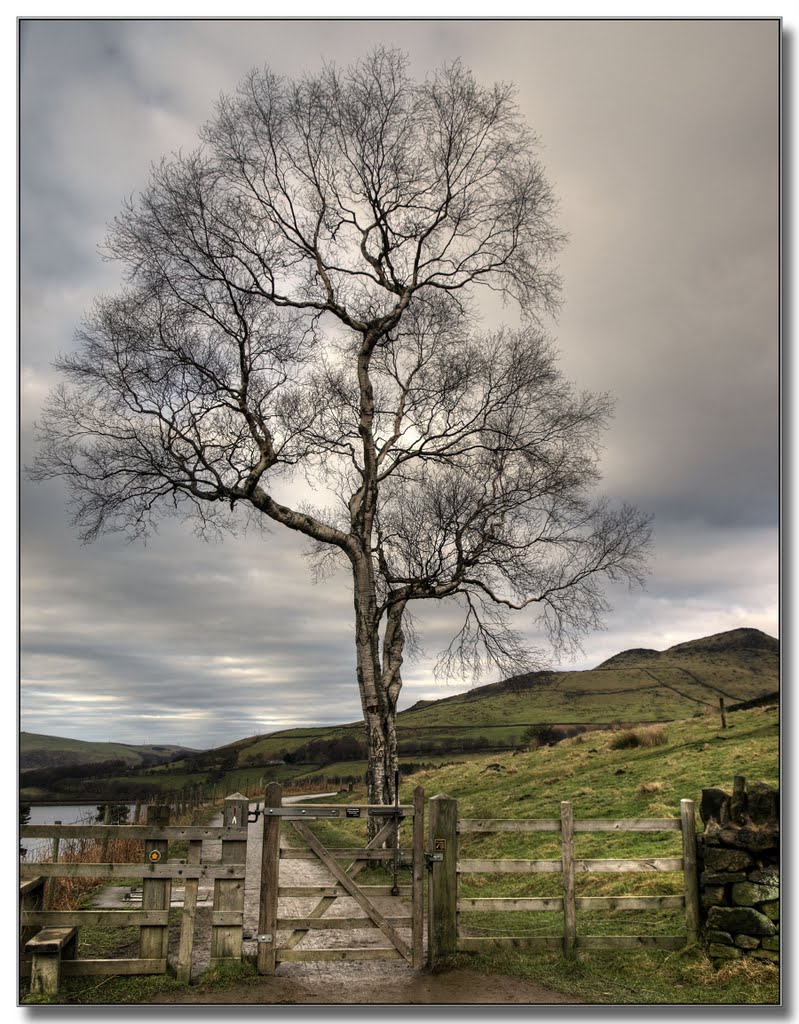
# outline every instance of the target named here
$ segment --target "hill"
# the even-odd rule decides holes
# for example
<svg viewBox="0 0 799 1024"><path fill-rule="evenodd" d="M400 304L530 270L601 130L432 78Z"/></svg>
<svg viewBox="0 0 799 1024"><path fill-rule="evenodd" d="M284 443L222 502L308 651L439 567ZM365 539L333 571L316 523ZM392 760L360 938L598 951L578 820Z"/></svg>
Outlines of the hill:
<svg viewBox="0 0 799 1024"><path fill-rule="evenodd" d="M717 722L720 696L728 707L769 697L775 701L779 688L779 642L755 629L739 629L678 644L662 652L642 647L621 652L591 670L524 673L436 700L422 700L397 715L397 730L402 767L475 755L478 751L500 752L525 746L538 725L554 726L560 735L622 723L668 722L709 716ZM119 744L93 744L23 733L21 767L95 761L124 760L126 771L68 772L75 778L54 780L39 778L39 772L26 772L22 787L27 799L50 799L57 784L59 799L87 793L140 794L177 790L196 784L222 784L244 792L269 780L325 784L356 782L364 775L366 752L361 722L351 722L337 726L297 728L243 738L207 751L187 751L167 765L163 763L182 751L176 747L138 747Z"/></svg>
<svg viewBox="0 0 799 1024"><path fill-rule="evenodd" d="M48 768L113 761L120 761L130 767L153 765L166 762L175 757L189 752L190 748L172 744L158 745L132 745L109 742L91 742L22 731L20 735L20 769Z"/></svg>

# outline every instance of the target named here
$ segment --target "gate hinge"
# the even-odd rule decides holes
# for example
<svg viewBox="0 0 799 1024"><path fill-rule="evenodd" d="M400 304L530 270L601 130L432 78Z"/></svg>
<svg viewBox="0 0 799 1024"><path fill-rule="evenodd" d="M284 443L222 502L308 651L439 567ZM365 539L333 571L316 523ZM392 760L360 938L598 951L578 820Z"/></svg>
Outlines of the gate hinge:
<svg viewBox="0 0 799 1024"><path fill-rule="evenodd" d="M425 851L424 856L428 869L432 869L433 863L439 862L443 862L444 858L444 854Z"/></svg>
<svg viewBox="0 0 799 1024"><path fill-rule="evenodd" d="M270 933L258 933L255 940L259 943L273 943L273 935Z"/></svg>

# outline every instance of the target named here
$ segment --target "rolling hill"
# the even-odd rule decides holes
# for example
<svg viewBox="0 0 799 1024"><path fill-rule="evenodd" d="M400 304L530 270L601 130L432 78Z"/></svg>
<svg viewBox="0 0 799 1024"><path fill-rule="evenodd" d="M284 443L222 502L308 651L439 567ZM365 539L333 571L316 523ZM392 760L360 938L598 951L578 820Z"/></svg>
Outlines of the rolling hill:
<svg viewBox="0 0 799 1024"><path fill-rule="evenodd" d="M671 721L718 711L720 696L728 706L775 694L779 691L779 641L757 629L738 629L679 644L661 652L648 649L633 649L619 653L591 670L525 673L436 700L420 701L396 716L401 753L407 756L474 749L478 739L483 749L512 746L522 742L525 729L536 724L606 725L615 722ZM333 727L294 729L243 739L219 749L229 754L236 750L238 766L253 765L306 747L316 741L363 735L360 721Z"/></svg>
<svg viewBox="0 0 799 1024"><path fill-rule="evenodd" d="M189 753L191 748L171 744L163 745L133 745L109 742L92 742L21 731L19 765L23 769L46 768L113 761L121 761L126 765L132 767L162 763L178 755Z"/></svg>
<svg viewBox="0 0 799 1024"><path fill-rule="evenodd" d="M779 642L757 629L738 629L678 644L663 651L641 648L623 651L590 670L525 673L436 700L420 701L396 716L401 763L408 765L475 756L480 751L500 751L524 746L538 725L572 727L571 732L610 725L673 721L710 716L717 720L720 696L728 707L769 697L777 703L779 687ZM350 722L337 726L297 728L243 738L201 753L169 745L158 747L86 742L22 733L21 769L121 760L126 767L118 772L68 772L75 778L59 780L59 797L80 793L167 791L214 780L239 790L271 778L286 782L312 779L339 782L358 779L363 776L365 751L362 722ZM23 791L29 799L47 799L52 782L37 779L39 773L27 771Z"/></svg>

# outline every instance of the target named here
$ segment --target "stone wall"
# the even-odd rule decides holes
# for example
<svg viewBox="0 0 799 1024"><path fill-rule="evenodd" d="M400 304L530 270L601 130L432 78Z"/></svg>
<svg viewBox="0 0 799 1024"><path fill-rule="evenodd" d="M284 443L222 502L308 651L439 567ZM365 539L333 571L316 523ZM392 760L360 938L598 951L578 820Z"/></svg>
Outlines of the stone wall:
<svg viewBox="0 0 799 1024"><path fill-rule="evenodd" d="M731 794L719 789L703 789L700 813L705 829L698 839L699 882L701 909L709 955L728 959L746 955L777 961L779 957L779 801L777 790L763 783L746 784L744 777L737 776Z"/></svg>

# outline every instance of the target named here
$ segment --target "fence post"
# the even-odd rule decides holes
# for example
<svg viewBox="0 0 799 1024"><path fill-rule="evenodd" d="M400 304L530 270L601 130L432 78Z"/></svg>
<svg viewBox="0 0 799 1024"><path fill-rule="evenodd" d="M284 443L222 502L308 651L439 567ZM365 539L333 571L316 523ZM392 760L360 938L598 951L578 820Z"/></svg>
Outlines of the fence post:
<svg viewBox="0 0 799 1024"><path fill-rule="evenodd" d="M683 850L683 863L686 927L689 942L698 942L700 924L698 884L697 851L694 804L693 800L683 799L681 803L681 823Z"/></svg>
<svg viewBox="0 0 799 1024"><path fill-rule="evenodd" d="M457 917L458 801L442 793L430 799L429 841L432 854L443 854L443 859L432 863L429 896L428 957L430 966L434 966L439 959L457 951Z"/></svg>
<svg viewBox="0 0 799 1024"><path fill-rule="evenodd" d="M281 817L263 814L262 854L257 956L257 968L259 974L273 975L276 967L276 944L279 874L279 849L281 822ZM272 782L266 788L264 799L264 809L282 807L282 785Z"/></svg>
<svg viewBox="0 0 799 1024"><path fill-rule="evenodd" d="M144 875L142 885L142 910L169 910L171 899L171 878L150 877ZM145 959L166 959L168 954L168 926L141 926L140 931L140 958ZM170 809L166 805L148 805L146 815L146 824L157 827L163 827L169 825ZM168 852L168 839L145 839L145 862L150 863L150 854L157 853L160 859L166 860Z"/></svg>
<svg viewBox="0 0 799 1024"><path fill-rule="evenodd" d="M413 968L420 971L423 967L423 925L424 920L423 897L424 855L424 788L418 785L413 792L413 802L414 810L412 848L413 853L412 896L412 932Z"/></svg>
<svg viewBox="0 0 799 1024"><path fill-rule="evenodd" d="M139 798L135 803L133 823L137 825L140 823L142 802Z"/></svg>
<svg viewBox="0 0 799 1024"><path fill-rule="evenodd" d="M214 885L213 911L238 911L242 916L241 923L234 925L214 925L212 929L211 960L241 958L242 950L245 870L247 846L246 839L228 839L221 842L221 863L241 865L240 878L216 878ZM226 827L248 825L248 799L239 792L224 798L223 822Z"/></svg>
<svg viewBox="0 0 799 1024"><path fill-rule="evenodd" d="M46 889L46 893L44 901L44 909L54 909L54 901L55 893L58 883L58 879L54 877L48 879ZM57 836L52 838L51 843L51 861L58 864L59 856L60 839ZM59 826L62 824L62 820L57 820L53 823Z"/></svg>
<svg viewBox="0 0 799 1024"><path fill-rule="evenodd" d="M105 835L102 840L100 854L100 862L104 863L108 861L108 852L109 840L107 835ZM103 817L103 824L107 826L111 824L112 816L112 807L110 803L106 803L104 806Z"/></svg>
<svg viewBox="0 0 799 1024"><path fill-rule="evenodd" d="M719 696L719 704L721 721L721 725L722 729L726 729L727 725L725 705L724 698Z"/></svg>
<svg viewBox="0 0 799 1024"><path fill-rule="evenodd" d="M570 801L562 801L561 806L561 848L564 922L564 955L573 957L576 944L576 922L574 836L573 808Z"/></svg>

